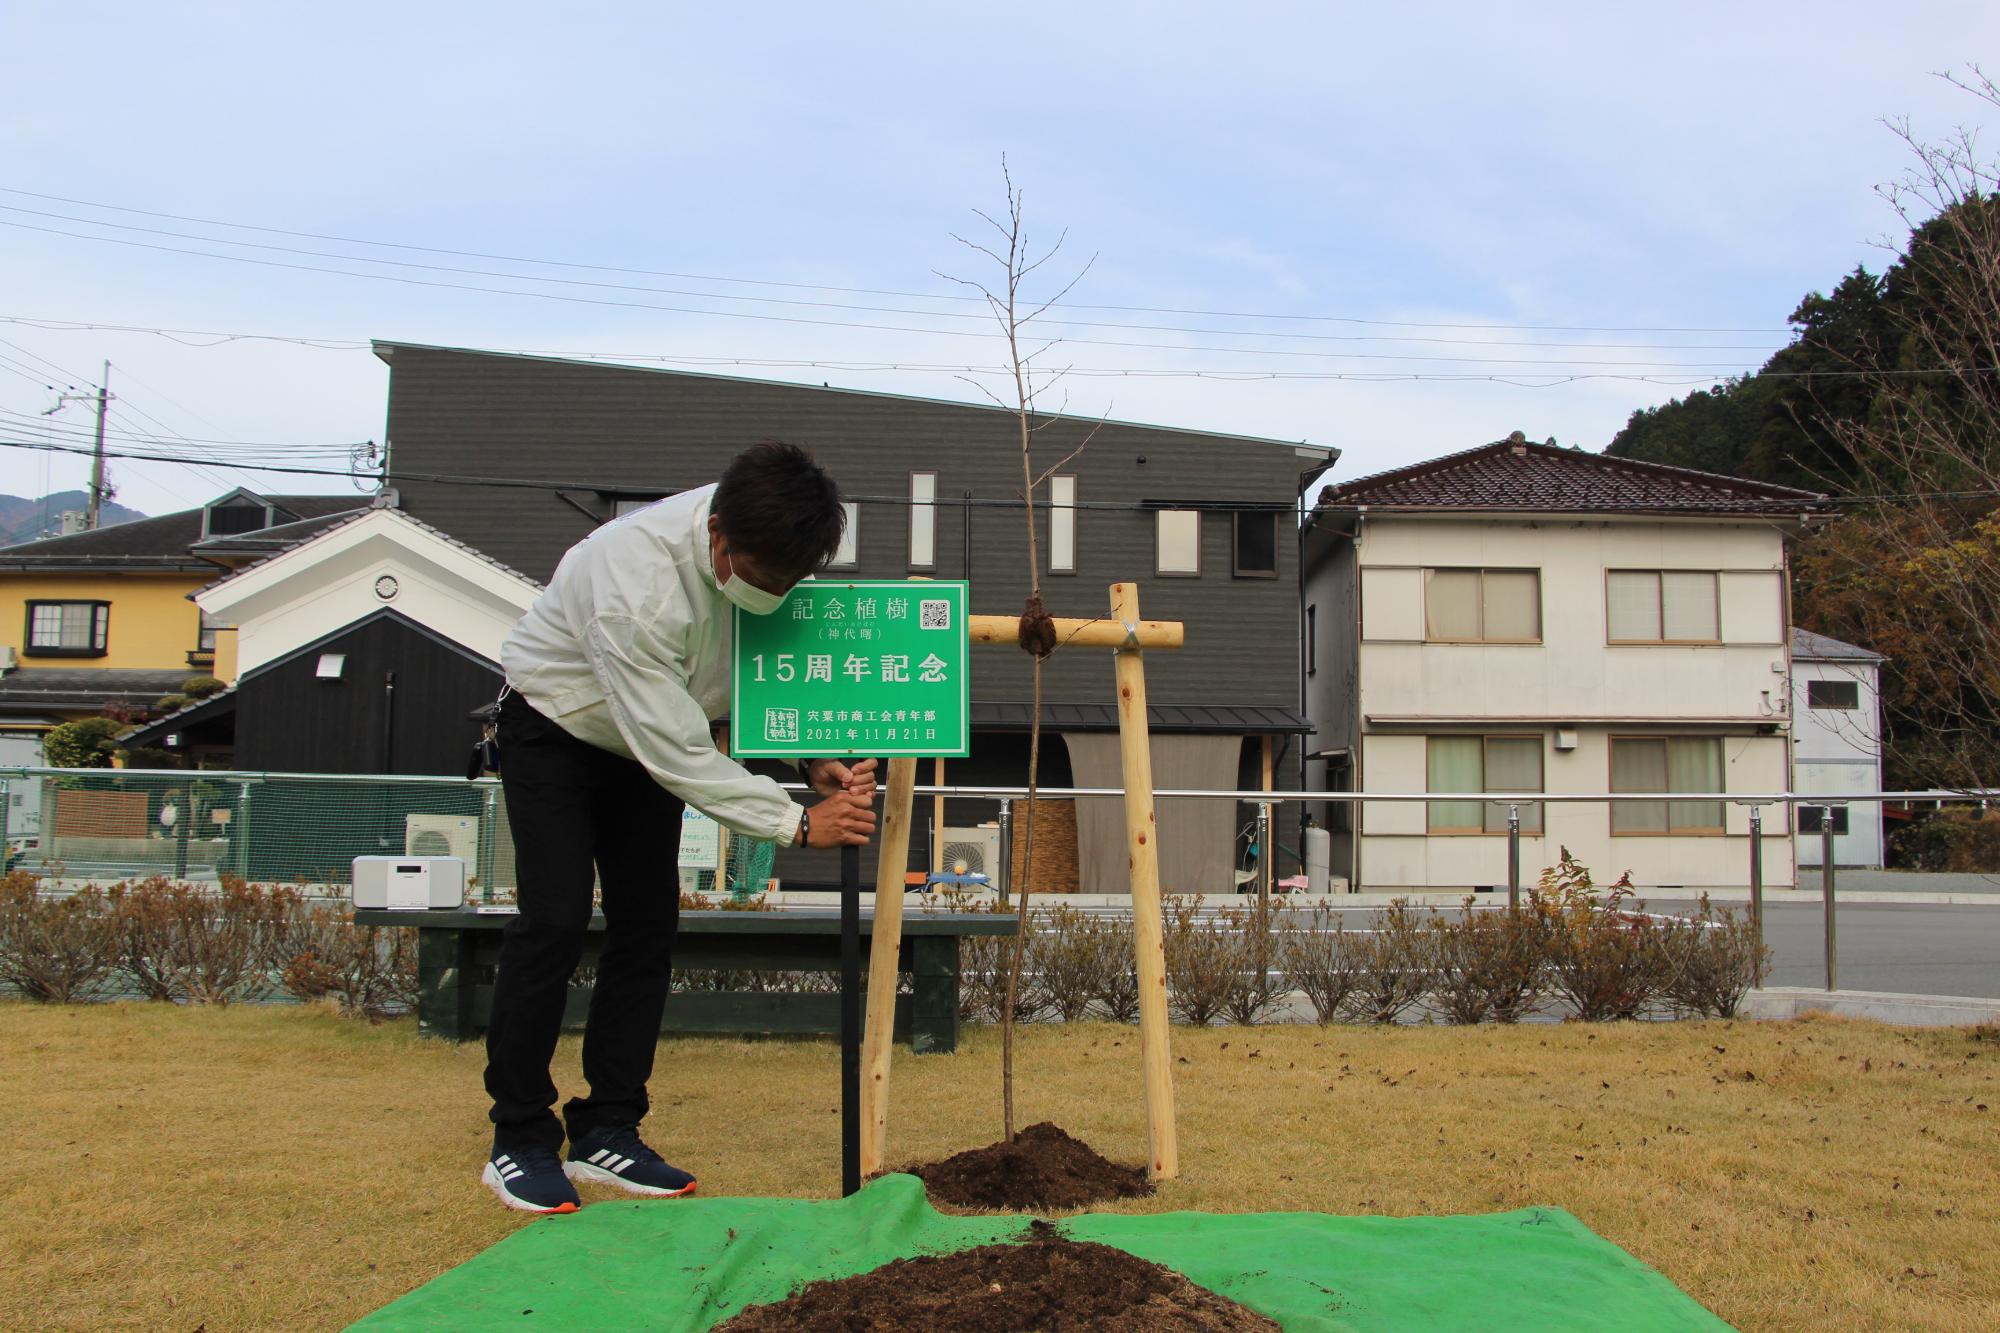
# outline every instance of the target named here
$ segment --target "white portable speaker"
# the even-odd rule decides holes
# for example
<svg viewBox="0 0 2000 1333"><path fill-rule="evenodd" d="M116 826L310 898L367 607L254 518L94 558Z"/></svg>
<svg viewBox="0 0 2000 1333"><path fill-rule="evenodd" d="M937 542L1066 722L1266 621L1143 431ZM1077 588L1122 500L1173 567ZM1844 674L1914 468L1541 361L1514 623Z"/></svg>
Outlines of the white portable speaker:
<svg viewBox="0 0 2000 1333"><path fill-rule="evenodd" d="M353 860L352 901L355 908L402 910L448 909L463 906L466 880L466 862L457 856L360 856Z"/></svg>

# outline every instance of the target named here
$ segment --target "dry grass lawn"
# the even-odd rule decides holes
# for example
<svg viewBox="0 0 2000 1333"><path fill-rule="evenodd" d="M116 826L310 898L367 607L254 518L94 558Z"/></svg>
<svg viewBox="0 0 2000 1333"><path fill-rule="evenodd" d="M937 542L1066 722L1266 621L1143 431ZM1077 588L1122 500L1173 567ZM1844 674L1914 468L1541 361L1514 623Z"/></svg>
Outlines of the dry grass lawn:
<svg viewBox="0 0 2000 1333"><path fill-rule="evenodd" d="M1561 1205L1743 1329L1996 1329L2000 1312L2000 1032L1901 1030L1831 1019L1784 1024L1714 1023L1461 1029L1258 1028L1176 1032L1184 1177L1133 1209L1415 1214ZM471 1256L521 1225L475 1181L487 1142L479 1049L418 1040L409 1021L373 1026L316 1010L119 1005L65 1009L0 1002L0 1113L22 1135L0 1190L0 1328L335 1329ZM648 1137L718 1194L825 1195L838 1184L837 1050L830 1042L705 1040L662 1043ZM1026 1029L1022 1051L1025 1117L1056 1119L1112 1155L1138 1160L1144 1138L1134 1031L1100 1024ZM998 1132L998 1037L976 1030L958 1056L898 1059L891 1154L912 1160L990 1141ZM564 1041L557 1075L566 1092L578 1085L576 1042Z"/></svg>

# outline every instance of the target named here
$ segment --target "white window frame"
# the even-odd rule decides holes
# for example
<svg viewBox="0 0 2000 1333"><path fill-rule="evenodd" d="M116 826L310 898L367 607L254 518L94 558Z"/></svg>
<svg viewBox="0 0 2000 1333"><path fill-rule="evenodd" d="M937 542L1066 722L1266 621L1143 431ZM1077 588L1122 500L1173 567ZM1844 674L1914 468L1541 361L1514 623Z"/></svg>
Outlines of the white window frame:
<svg viewBox="0 0 2000 1333"><path fill-rule="evenodd" d="M1823 711L1851 711L1859 709L1861 705L1860 682L1852 680L1836 680L1828 678L1807 679L1807 705L1809 709ZM1815 687L1843 687L1854 692L1852 701L1844 703L1831 703L1815 701L1813 695Z"/></svg>
<svg viewBox="0 0 2000 1333"><path fill-rule="evenodd" d="M1050 477L1048 572L1056 574L1073 574L1077 571L1076 550L1077 521L1077 478L1072 475Z"/></svg>
<svg viewBox="0 0 2000 1333"><path fill-rule="evenodd" d="M100 657L108 654L108 629L110 602L96 599L29 599L27 606L27 624L22 655L84 657ZM85 643L65 644L62 640L73 609L82 608L88 613L84 633ZM46 641L42 636L53 628L54 642Z"/></svg>
<svg viewBox="0 0 2000 1333"><path fill-rule="evenodd" d="M936 570L936 505L938 473L914 471L910 473L910 496L908 568L917 571Z"/></svg>
<svg viewBox="0 0 2000 1333"><path fill-rule="evenodd" d="M827 563L827 567L833 569L848 569L858 566L858 503L853 501L840 501L845 517L840 543L832 557Z"/></svg>
<svg viewBox="0 0 2000 1333"><path fill-rule="evenodd" d="M1156 576L1173 578L1201 578L1202 515L1199 509L1163 508L1156 511ZM1168 567L1168 561L1169 519L1177 520L1184 517L1192 523L1191 540L1189 544L1192 562L1191 567Z"/></svg>

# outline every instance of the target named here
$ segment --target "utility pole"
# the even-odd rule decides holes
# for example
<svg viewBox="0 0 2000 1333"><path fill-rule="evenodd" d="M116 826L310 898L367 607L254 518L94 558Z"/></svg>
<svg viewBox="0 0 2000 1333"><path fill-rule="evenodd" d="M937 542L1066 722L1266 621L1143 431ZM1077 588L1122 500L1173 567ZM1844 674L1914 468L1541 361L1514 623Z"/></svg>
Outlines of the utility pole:
<svg viewBox="0 0 2000 1333"><path fill-rule="evenodd" d="M105 461L104 444L108 404L113 396L107 391L110 365L107 359L104 363L102 381L94 394L62 393L58 395L56 405L44 412L45 416L61 410L68 402L94 399L98 407L88 508L87 528L94 531L100 524L101 504L107 493L104 476Z"/></svg>
<svg viewBox="0 0 2000 1333"><path fill-rule="evenodd" d="M88 527L92 530L99 528L101 506L104 495L104 438L109 395L108 390L109 364L108 359L104 362L103 375L97 392L97 418L88 514Z"/></svg>

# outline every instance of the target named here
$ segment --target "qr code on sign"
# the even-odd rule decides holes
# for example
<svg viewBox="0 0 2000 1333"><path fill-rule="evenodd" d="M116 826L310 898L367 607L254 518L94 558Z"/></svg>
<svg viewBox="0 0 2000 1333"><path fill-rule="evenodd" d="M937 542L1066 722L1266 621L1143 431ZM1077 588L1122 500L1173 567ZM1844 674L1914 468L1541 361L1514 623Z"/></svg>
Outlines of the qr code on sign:
<svg viewBox="0 0 2000 1333"><path fill-rule="evenodd" d="M920 602L920 628L926 630L948 630L951 626L951 602L943 599L925 599Z"/></svg>

